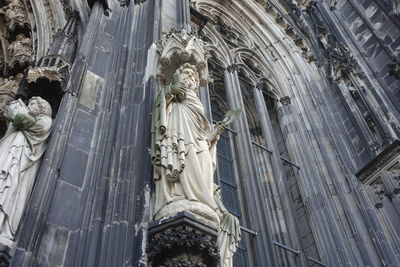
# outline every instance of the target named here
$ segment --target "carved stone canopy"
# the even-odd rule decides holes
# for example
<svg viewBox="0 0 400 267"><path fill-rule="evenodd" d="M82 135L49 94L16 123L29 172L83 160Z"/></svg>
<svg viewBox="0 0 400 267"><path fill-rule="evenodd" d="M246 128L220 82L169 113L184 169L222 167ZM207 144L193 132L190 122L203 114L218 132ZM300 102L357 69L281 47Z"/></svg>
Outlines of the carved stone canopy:
<svg viewBox="0 0 400 267"><path fill-rule="evenodd" d="M42 58L38 66L29 70L28 72L26 81L28 84L37 82L39 78L44 78L49 80L50 82L55 81L60 82L62 89L65 89L66 84L69 79L69 74L71 66L71 63L63 57L59 55L50 55Z"/></svg>
<svg viewBox="0 0 400 267"><path fill-rule="evenodd" d="M180 31L173 29L168 33L164 33L157 45L157 49L159 58L158 76L163 84L169 84L171 77L178 67L185 63L189 63L196 66L200 77L200 85L205 86L208 82L208 74L207 61L209 54L206 50L203 41L197 37L197 35L193 32L188 32L185 27Z"/></svg>
<svg viewBox="0 0 400 267"><path fill-rule="evenodd" d="M51 81L57 81L61 82L62 78L57 68L41 67L37 68L31 69L28 71L27 79L28 84L29 83L36 82L40 78L46 78Z"/></svg>

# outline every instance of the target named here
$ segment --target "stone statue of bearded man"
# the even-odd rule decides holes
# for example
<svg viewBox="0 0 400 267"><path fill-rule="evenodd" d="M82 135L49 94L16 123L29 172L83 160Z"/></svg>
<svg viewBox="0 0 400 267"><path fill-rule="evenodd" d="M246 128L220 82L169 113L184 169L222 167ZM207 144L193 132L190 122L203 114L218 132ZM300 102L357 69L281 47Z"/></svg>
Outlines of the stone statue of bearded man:
<svg viewBox="0 0 400 267"><path fill-rule="evenodd" d="M32 97L29 101L27 109L24 105L19 109L12 109L9 105L4 109L4 115L11 123L5 135L0 141L0 243L11 248L15 247L15 235L26 205L29 199L34 184L35 178L39 165L39 161L45 150L46 141L50 133L52 124L51 116L52 112L50 104L46 101L39 97Z"/></svg>
<svg viewBox="0 0 400 267"><path fill-rule="evenodd" d="M195 66L185 63L174 74L170 85L161 88L157 95L153 109L152 134L152 160L154 167L154 177L156 189L155 219L160 219L165 217L172 216L181 211L189 211L218 223L220 215L218 207L213 197L213 177L216 164L216 143L225 126L219 123L214 127L208 122L204 114L204 108L197 95L199 87L199 76Z"/></svg>

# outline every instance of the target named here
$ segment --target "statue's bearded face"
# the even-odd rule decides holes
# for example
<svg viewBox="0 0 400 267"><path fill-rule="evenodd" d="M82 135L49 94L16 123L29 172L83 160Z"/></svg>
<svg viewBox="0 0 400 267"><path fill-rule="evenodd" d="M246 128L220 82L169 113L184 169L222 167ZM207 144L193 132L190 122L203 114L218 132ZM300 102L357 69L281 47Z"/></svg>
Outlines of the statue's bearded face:
<svg viewBox="0 0 400 267"><path fill-rule="evenodd" d="M51 105L45 100L40 97L35 96L31 98L28 105L29 114L30 114L35 117L36 116L43 115L51 117L52 113Z"/></svg>
<svg viewBox="0 0 400 267"><path fill-rule="evenodd" d="M181 76L181 80L187 88L192 90L195 91L197 90L197 85L196 81L195 76L196 75L194 70L189 68L187 68L183 70Z"/></svg>
<svg viewBox="0 0 400 267"><path fill-rule="evenodd" d="M29 113L30 114L33 116L36 116L41 114L41 108L38 102L36 101L38 100L31 100L29 103L28 107Z"/></svg>

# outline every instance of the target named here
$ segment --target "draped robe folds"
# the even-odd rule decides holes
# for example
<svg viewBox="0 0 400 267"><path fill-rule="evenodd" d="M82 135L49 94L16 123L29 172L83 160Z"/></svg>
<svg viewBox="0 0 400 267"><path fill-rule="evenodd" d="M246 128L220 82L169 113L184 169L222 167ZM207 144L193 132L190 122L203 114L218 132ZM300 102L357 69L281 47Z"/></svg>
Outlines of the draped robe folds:
<svg viewBox="0 0 400 267"><path fill-rule="evenodd" d="M14 244L14 239L18 226L31 193L38 167L38 162L45 150L45 142L50 133L52 123L52 119L48 116L40 115L35 118L26 114L17 114L10 126L5 136L0 141L0 243L12 247Z"/></svg>
<svg viewBox="0 0 400 267"><path fill-rule="evenodd" d="M215 170L216 150L216 142L208 144L207 139L207 135L210 131L210 125L204 115L204 108L194 91L187 90L186 95L186 99L179 102L174 99L167 103L166 95L168 96L170 87L166 86L160 90L157 96L153 110L152 135L152 160L155 168L156 199L155 210L156 218L158 212L166 205L175 201L184 200L205 204L214 211L218 209L213 197L213 175Z"/></svg>
<svg viewBox="0 0 400 267"><path fill-rule="evenodd" d="M234 254L237 250L239 243L241 239L241 235L240 224L238 218L232 214L226 209L221 200L220 197L215 197L215 200L223 216L222 220L220 224L220 229L217 240L217 243L219 247L220 255L220 267L233 267L233 258Z"/></svg>

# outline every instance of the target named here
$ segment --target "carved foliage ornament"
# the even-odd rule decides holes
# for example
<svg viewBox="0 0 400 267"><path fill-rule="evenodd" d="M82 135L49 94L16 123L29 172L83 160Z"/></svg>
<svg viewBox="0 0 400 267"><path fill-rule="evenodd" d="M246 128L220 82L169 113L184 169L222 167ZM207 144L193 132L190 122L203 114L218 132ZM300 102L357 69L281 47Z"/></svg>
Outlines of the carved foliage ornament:
<svg viewBox="0 0 400 267"><path fill-rule="evenodd" d="M219 260L218 248L214 240L206 234L190 226L183 225L168 229L162 233L158 233L151 237L147 249L149 258L153 259L157 258L162 262L158 262L158 266L215 266ZM197 259L191 258L178 252L182 251L186 252L191 250L198 251L203 255Z"/></svg>
<svg viewBox="0 0 400 267"><path fill-rule="evenodd" d="M120 1L120 5L124 7L126 7L130 5L131 0L118 0L119 3ZM145 0L134 0L134 2L137 6L137 4L145 3L147 1Z"/></svg>

